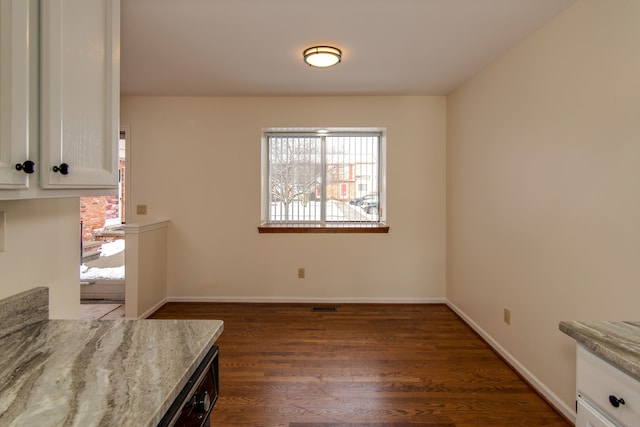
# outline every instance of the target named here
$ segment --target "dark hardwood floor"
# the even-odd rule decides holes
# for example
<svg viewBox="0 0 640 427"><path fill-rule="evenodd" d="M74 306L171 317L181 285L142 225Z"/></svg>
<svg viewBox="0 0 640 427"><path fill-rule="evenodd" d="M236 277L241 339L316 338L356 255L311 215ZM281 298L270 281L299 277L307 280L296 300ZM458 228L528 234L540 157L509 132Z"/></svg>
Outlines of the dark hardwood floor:
<svg viewBox="0 0 640 427"><path fill-rule="evenodd" d="M221 395L212 416L211 427L271 427L307 427L368 426L372 427L501 426L567 426L571 425L542 399L463 322L445 305L340 304L335 312L312 312L313 305L302 304L176 303L167 303L150 318L195 319L223 319L226 328L217 343L220 349L220 381Z"/></svg>

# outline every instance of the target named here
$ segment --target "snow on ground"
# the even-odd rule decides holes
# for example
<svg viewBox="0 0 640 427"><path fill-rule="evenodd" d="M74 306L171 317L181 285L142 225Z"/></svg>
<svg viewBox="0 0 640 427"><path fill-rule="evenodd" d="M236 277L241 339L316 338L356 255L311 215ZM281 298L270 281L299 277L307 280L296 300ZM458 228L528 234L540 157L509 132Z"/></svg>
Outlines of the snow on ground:
<svg viewBox="0 0 640 427"><path fill-rule="evenodd" d="M101 268L95 267L89 268L84 265L82 265L80 269L80 276L81 280L124 280L125 276L125 269L124 265L119 267L111 267Z"/></svg>
<svg viewBox="0 0 640 427"><path fill-rule="evenodd" d="M122 239L107 243L103 243L101 247L101 252L100 256L102 257L111 256L123 251L124 251L125 247L125 240Z"/></svg>
<svg viewBox="0 0 640 427"><path fill-rule="evenodd" d="M109 266L96 267L90 267L85 264L80 265L80 279L84 281L91 280L124 280L125 276L124 255L122 252L125 250L125 240L118 240L113 242L104 243L101 248L100 260L102 265L106 264ZM107 261L107 257L112 257L116 266L110 266L113 263L103 262ZM91 264L90 260L87 264Z"/></svg>

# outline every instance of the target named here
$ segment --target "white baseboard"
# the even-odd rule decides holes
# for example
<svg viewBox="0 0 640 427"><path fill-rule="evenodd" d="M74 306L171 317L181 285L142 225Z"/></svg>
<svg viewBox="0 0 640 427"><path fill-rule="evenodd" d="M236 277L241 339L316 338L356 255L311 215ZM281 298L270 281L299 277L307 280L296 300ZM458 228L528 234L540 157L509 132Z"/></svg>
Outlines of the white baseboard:
<svg viewBox="0 0 640 427"><path fill-rule="evenodd" d="M567 405L541 381L527 369L512 355L491 336L454 304L447 300L446 304L450 308L458 315L498 353L523 377L541 394L546 398L548 402L552 405L567 418L575 423L576 414L574 409Z"/></svg>
<svg viewBox="0 0 640 427"><path fill-rule="evenodd" d="M141 319L145 319L156 311L161 307L167 302L168 302L168 298L164 298L141 315L137 318Z"/></svg>
<svg viewBox="0 0 640 427"><path fill-rule="evenodd" d="M167 302L228 302L251 303L306 303L345 304L349 303L360 304L436 304L442 304L446 303L446 298L375 298L365 297L343 298L325 298L303 297L215 297L209 296L197 297L173 296L166 299Z"/></svg>

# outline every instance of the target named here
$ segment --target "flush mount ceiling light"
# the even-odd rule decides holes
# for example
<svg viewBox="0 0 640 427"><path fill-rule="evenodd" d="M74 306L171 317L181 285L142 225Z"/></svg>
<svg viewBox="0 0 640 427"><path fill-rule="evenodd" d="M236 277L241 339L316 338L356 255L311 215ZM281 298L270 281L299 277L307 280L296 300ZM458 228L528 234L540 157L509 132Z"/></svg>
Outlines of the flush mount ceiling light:
<svg viewBox="0 0 640 427"><path fill-rule="evenodd" d="M341 57L342 53L340 49L329 46L314 46L304 50L303 55L304 61L311 66L318 67L329 67L341 62Z"/></svg>

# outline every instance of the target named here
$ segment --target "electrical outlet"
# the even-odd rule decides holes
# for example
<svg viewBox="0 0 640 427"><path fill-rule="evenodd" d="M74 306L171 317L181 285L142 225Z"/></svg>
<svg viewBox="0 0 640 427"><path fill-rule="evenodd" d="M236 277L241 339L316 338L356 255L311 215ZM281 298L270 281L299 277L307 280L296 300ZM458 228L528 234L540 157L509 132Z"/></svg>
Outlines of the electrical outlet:
<svg viewBox="0 0 640 427"><path fill-rule="evenodd" d="M303 279L301 278L305 278L305 269L303 268L299 268L298 271L298 278Z"/></svg>
<svg viewBox="0 0 640 427"><path fill-rule="evenodd" d="M503 313L504 318L504 322L508 325L512 324L511 323L511 313L509 309L505 308L504 309L504 315Z"/></svg>
<svg viewBox="0 0 640 427"><path fill-rule="evenodd" d="M137 215L146 215L147 213L147 205L137 205L136 207L136 211Z"/></svg>

